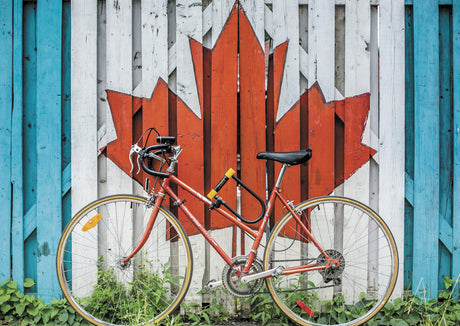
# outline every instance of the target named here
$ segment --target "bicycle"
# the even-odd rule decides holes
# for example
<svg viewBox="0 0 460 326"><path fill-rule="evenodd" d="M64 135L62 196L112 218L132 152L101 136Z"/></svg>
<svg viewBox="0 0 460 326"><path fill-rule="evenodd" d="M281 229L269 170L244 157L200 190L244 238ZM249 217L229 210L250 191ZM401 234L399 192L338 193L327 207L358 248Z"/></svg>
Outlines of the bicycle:
<svg viewBox="0 0 460 326"><path fill-rule="evenodd" d="M66 298L73 308L88 321L96 325L142 325L167 321L170 314L175 314L190 285L193 265L190 242L179 220L161 204L168 196L225 261L221 281L209 281L208 289L223 285L228 292L238 297L250 297L262 290L264 282L276 305L293 321L302 325L358 325L371 319L386 304L394 288L398 271L398 254L394 239L387 225L372 209L352 199L334 196L314 198L296 205L284 198L280 189L285 172L289 166L306 163L312 156L311 149L285 153L261 152L256 158L276 161L282 164L276 183L266 203L239 179L231 168L206 197L194 190L173 174L182 149L172 136L160 136L156 129L150 128L143 133L156 131L158 144L141 148L138 142L132 146L130 154L131 164L136 153L139 167L162 182L161 187L156 193L153 187L148 198L131 195L115 195L96 200L79 211L67 226L60 241L57 253L57 268L59 283ZM247 256L230 257L187 208L186 204L170 187L171 182L183 189L221 215L233 222L254 241ZM219 191L229 179L235 180L239 185L250 192L261 206L261 216L251 221L241 216L218 196ZM268 233L264 232L277 198L287 211ZM265 233L267 238L263 259L256 256ZM255 231L246 224L260 222L260 227ZM153 166L154 161L161 166L156 170Z"/></svg>

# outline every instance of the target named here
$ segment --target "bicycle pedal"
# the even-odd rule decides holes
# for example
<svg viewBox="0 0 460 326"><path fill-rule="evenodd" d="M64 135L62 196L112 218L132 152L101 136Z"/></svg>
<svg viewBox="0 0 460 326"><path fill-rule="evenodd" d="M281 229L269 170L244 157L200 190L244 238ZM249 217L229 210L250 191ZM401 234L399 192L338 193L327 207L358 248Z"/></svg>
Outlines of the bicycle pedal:
<svg viewBox="0 0 460 326"><path fill-rule="evenodd" d="M204 289L207 293L208 292L218 287L222 286L222 281L211 280L205 285Z"/></svg>

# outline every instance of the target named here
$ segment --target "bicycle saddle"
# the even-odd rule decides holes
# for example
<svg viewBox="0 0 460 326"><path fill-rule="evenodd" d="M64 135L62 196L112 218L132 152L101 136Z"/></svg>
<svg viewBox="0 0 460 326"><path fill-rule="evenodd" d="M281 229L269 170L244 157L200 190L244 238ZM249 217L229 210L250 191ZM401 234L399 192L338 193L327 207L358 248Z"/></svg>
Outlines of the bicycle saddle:
<svg viewBox="0 0 460 326"><path fill-rule="evenodd" d="M261 152L257 154L257 159L274 160L286 164L292 165L296 165L304 163L308 161L312 157L312 153L311 149L306 149L304 150L295 151L289 152Z"/></svg>

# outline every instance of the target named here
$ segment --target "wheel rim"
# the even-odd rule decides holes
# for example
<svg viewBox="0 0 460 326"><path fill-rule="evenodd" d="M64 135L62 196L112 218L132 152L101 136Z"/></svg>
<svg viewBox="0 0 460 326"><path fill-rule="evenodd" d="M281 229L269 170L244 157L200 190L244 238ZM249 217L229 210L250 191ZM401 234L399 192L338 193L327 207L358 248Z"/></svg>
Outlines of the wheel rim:
<svg viewBox="0 0 460 326"><path fill-rule="evenodd" d="M173 311L183 298L190 282L192 259L189 243L182 228L167 210L161 209L158 215L149 238L142 249L126 265L123 260L136 246L143 234L151 211L145 204L145 199L133 196L113 196L92 203L79 212L65 230L58 249L58 278L64 294L72 306L87 320L97 325L141 325L160 320Z"/></svg>
<svg viewBox="0 0 460 326"><path fill-rule="evenodd" d="M267 285L276 304L291 318L302 325L356 325L371 319L385 303L393 290L397 275L397 252L394 240L386 225L377 214L365 206L351 199L332 197L324 197L305 202L296 207L302 214L302 220L312 232L315 239L328 254L342 261L343 265L319 271L284 275L277 279L267 279ZM295 223L290 214L285 214L275 227L266 250L264 264L265 269L272 268L282 265L288 268L295 266L315 263L321 266L326 265L324 255L315 247L305 231L301 231L301 227Z"/></svg>

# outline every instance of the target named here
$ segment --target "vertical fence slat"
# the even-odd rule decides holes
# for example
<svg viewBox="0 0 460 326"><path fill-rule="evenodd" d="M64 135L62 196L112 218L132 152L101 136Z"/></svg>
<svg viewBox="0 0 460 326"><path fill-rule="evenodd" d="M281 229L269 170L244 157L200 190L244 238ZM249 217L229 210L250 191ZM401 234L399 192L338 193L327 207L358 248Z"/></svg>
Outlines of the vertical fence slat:
<svg viewBox="0 0 460 326"><path fill-rule="evenodd" d="M308 34L308 68L310 73L309 88L315 81L319 84L310 89L308 96L308 126L301 126L301 133L307 132L309 145L314 154L308 165L309 172L308 179L308 197L313 198L331 193L334 188L334 167L335 109L334 102L326 104L334 99L335 91L334 80L335 54L332 50L335 45L334 31L335 27L335 4L330 1L309 1Z"/></svg>
<svg viewBox="0 0 460 326"><path fill-rule="evenodd" d="M62 212L61 191L55 191L61 187L61 79L62 3L51 1L40 1L37 6L37 243L38 247L37 282L39 295L46 300L57 297L60 292L55 271L55 254L61 233L61 220Z"/></svg>
<svg viewBox="0 0 460 326"><path fill-rule="evenodd" d="M260 29L263 29L264 8L256 6L258 1L245 1L246 7L252 8L249 19L246 12L240 10L239 23L239 67L240 95L239 110L240 138L241 178L256 194L265 199L265 170L266 162L262 160L256 160L256 153L266 150L265 127L266 118L265 113L265 60L264 49L259 41ZM241 190L241 214L248 219L255 219L260 213L260 208L254 204L254 199L247 191Z"/></svg>
<svg viewBox="0 0 460 326"><path fill-rule="evenodd" d="M71 76L71 119L72 123L71 132L72 143L71 148L72 161L79 164L73 164L71 172L72 178L72 201L73 213L75 213L88 203L96 199L98 195L97 154L98 149L97 136L97 48L97 1L71 1L71 7L72 34L71 45L72 57L71 67L72 71Z"/></svg>
<svg viewBox="0 0 460 326"><path fill-rule="evenodd" d="M370 42L370 2L368 1L356 1L346 2L345 7L345 103L345 137L344 144L345 160L344 164L345 176L346 181L344 185L344 195L358 200L365 203L369 203L369 164L365 163L354 175L355 163L363 159L367 163L369 155L369 150L362 147L356 136L356 129L366 124L367 111L369 106L370 78L363 78L363 76L370 76L370 54L368 50ZM361 100L352 97L359 95ZM363 137L363 143L367 140Z"/></svg>
<svg viewBox="0 0 460 326"><path fill-rule="evenodd" d="M285 0L283 1L277 1L273 3L273 13L274 35L273 39L275 51L273 56L274 64L274 85L275 89L274 108L275 121L274 132L274 150L279 152L295 150L299 150L300 144L300 86L299 82L300 78L299 59L299 32L298 28L299 20L299 11L298 2ZM301 195L300 186L301 178L299 166L289 167L283 182L284 186L284 196L297 203L300 201ZM279 218L284 213L282 207L279 203L275 207L275 217ZM279 163L275 163L275 177L279 171L281 166ZM287 41L287 50L284 56L281 50L285 45ZM277 71L281 70L279 77Z"/></svg>
<svg viewBox="0 0 460 326"><path fill-rule="evenodd" d="M11 278L10 261L10 253L11 247L10 243L11 221L11 201L12 197L11 188L11 129L12 117L13 73L12 69L13 55L13 2L6 3L0 13L0 47L3 53L0 59L0 106L2 109L0 111L0 148L2 148L1 159L2 164L1 167L2 172L0 176L0 214L2 218L0 233L0 243L2 243L0 251L0 279L2 280Z"/></svg>
<svg viewBox="0 0 460 326"><path fill-rule="evenodd" d="M24 253L25 275L33 279L37 283L37 248L35 226L36 228L36 209L37 187L37 158L36 119L36 111L37 91L36 87L37 75L37 50L35 46L36 42L36 3L30 2L24 3L23 15L24 19L23 32L24 41L23 44L24 61L23 72L23 133L22 138L29 140L23 143L23 169L24 173L23 180L24 222ZM32 292L37 292L37 287L35 286L28 290ZM34 227L30 230L27 230L29 222Z"/></svg>
<svg viewBox="0 0 460 326"><path fill-rule="evenodd" d="M203 123L203 62L202 35L202 1L193 2L177 0L176 5L176 52L177 66L176 70L177 84L177 142L185 149L180 157L180 164L178 168L178 177L188 184L200 193L204 193L204 166L203 162L204 154ZM204 247L204 240L200 235L190 237L194 255L194 274L191 285L191 290L188 297L195 302L201 303L202 296L197 293L203 285L203 275L205 271L205 256L199 253ZM179 189L178 194L181 199L185 199L189 203L187 206L200 222L204 224L204 205L195 199L183 189ZM198 232L181 211L177 214L189 234Z"/></svg>
<svg viewBox="0 0 460 326"><path fill-rule="evenodd" d="M223 0L221 1L213 1L213 27L212 34L215 41L212 53L211 110L211 137L210 141L211 159L211 185L215 186L229 168L236 169L237 140L237 64L238 34L238 10L236 4L228 17L228 6L235 1ZM236 188L229 185L221 190L219 194L230 206L236 207ZM223 228L232 224L215 212L211 212L211 228ZM223 24L224 28L220 34L216 35ZM235 141L228 141L230 139Z"/></svg>
<svg viewBox="0 0 460 326"><path fill-rule="evenodd" d="M204 167L203 160L204 156L203 143L203 116L202 112L203 98L203 62L202 37L202 11L201 2L189 3L185 1L178 0L176 4L176 23L177 93L178 97L177 108L177 142L185 149L181 155L181 163L178 169L178 176L200 193L204 193ZM188 206L202 224L204 222L204 205L196 200L184 190L179 189L179 197L187 200ZM181 211L179 215L181 220L187 226L186 231L196 233L196 230L185 217Z"/></svg>
<svg viewBox="0 0 460 326"><path fill-rule="evenodd" d="M413 290L423 280L421 289L427 289L427 297L435 297L437 293L438 259L439 199L439 152L439 25L438 4L437 0L418 1L413 4L414 31L414 84L415 88L414 99L414 126L415 130L414 139L414 152L415 156L414 167L414 235L425 241L414 241L414 263ZM426 15L427 11L431 15Z"/></svg>
<svg viewBox="0 0 460 326"><path fill-rule="evenodd" d="M452 39L451 30L451 6L439 6L439 74L440 78L439 121L440 121L439 130L440 171L439 180L439 215L440 235L441 235L441 225L446 225L448 232L452 223L452 193L451 188L453 165L453 152L452 154L453 139L452 135L453 128L452 121L453 113L451 105L452 101L452 88L451 75L452 71L451 60ZM451 237L444 239L440 236L439 249L439 275L445 275L451 277L451 256L452 246ZM443 289L444 287L442 278L438 277L438 288Z"/></svg>
<svg viewBox="0 0 460 326"><path fill-rule="evenodd" d="M380 33L380 55L379 59L380 71L380 86L379 95L380 111L378 156L379 154L379 213L388 224L396 240L400 259L400 272L396 287L395 293L401 293L403 284L403 264L406 260L404 256L404 188L405 176L404 153L405 149L403 140L404 136L405 113L403 109L405 100L404 57L405 44L404 40L405 12L404 3L399 0L393 0L380 3L379 11L380 15L379 29Z"/></svg>
<svg viewBox="0 0 460 326"><path fill-rule="evenodd" d="M107 89L116 91L114 92L109 92L107 97L111 107L111 114L108 112L107 120L113 119L116 133L116 140L108 144L107 151L109 159L107 161L107 186L109 193L131 193L133 188L132 179L122 170L129 171L130 164L127 154L133 142L132 105L132 99L130 95L133 87L132 62L132 2L127 0L120 1L112 0L106 2L106 13L107 17L106 34L106 65ZM118 166L115 165L112 157L118 158Z"/></svg>
<svg viewBox="0 0 460 326"><path fill-rule="evenodd" d="M22 142L23 132L23 54L23 37L15 37L23 34L23 4L22 0L16 0L14 3L14 32L13 49L14 53L13 62L13 87L14 97L12 123L12 149L14 149L15 154L11 156L13 193L12 204L12 268L12 274L13 278L18 284L20 291L23 291L23 287L24 273L24 260L23 207L23 146Z"/></svg>
<svg viewBox="0 0 460 326"><path fill-rule="evenodd" d="M452 215L454 218L452 227L453 241L452 264L453 278L457 278L460 273L460 91L455 89L460 88L460 0L453 0L452 11L452 36L453 34L452 45L453 87L453 157L453 191L452 195L453 209Z"/></svg>

